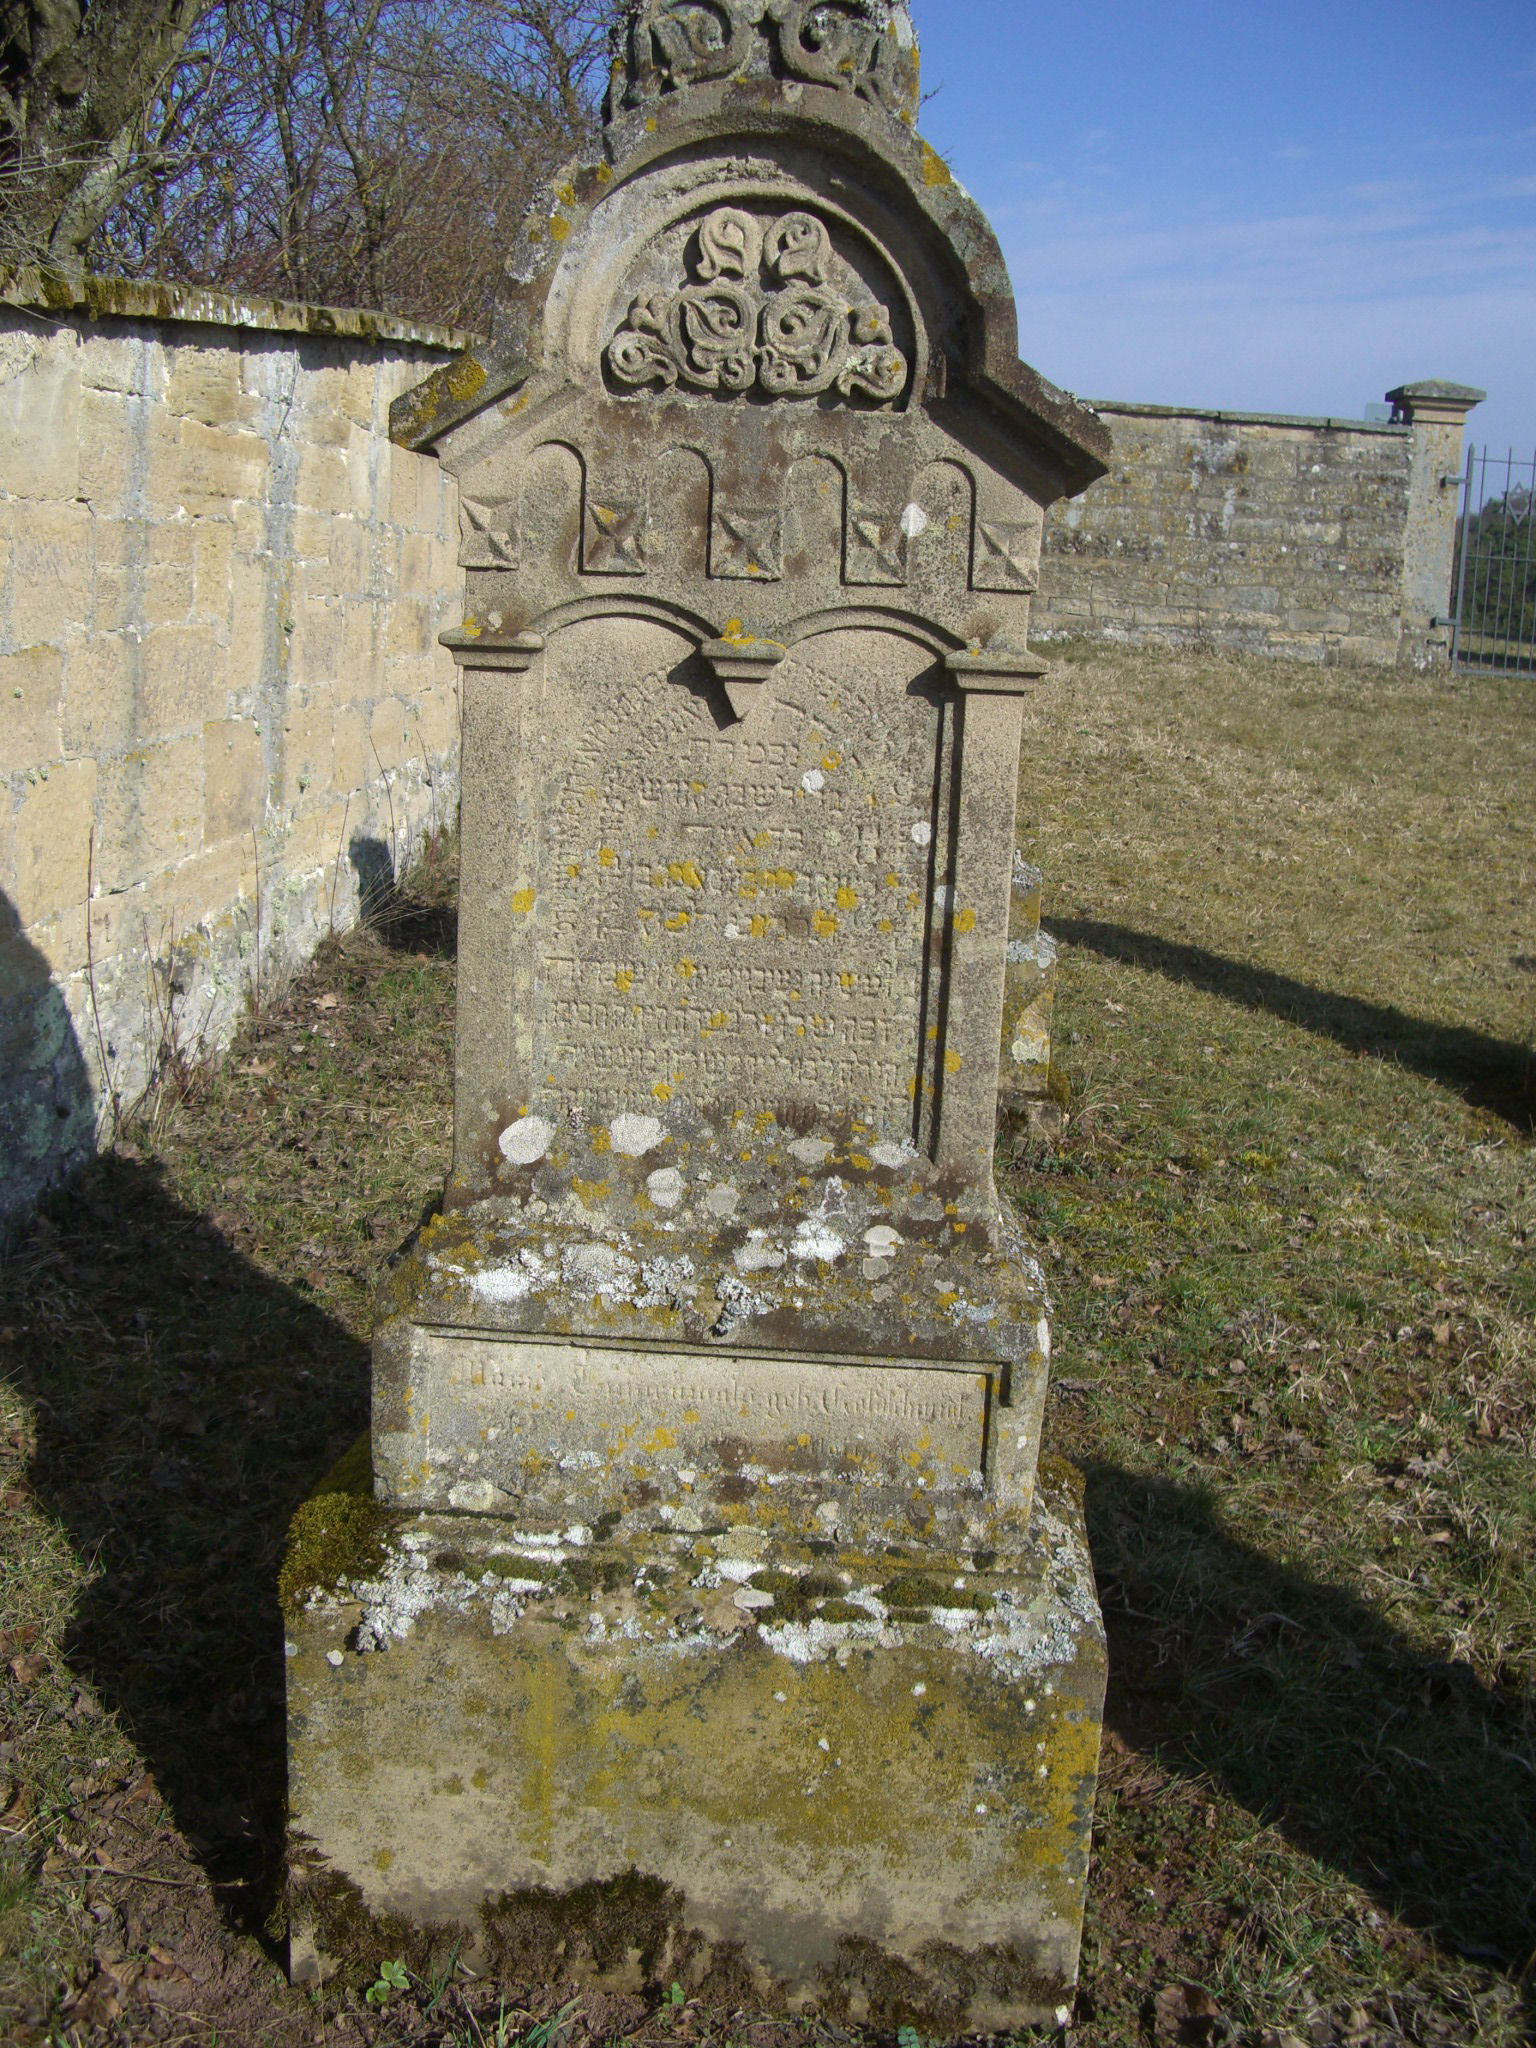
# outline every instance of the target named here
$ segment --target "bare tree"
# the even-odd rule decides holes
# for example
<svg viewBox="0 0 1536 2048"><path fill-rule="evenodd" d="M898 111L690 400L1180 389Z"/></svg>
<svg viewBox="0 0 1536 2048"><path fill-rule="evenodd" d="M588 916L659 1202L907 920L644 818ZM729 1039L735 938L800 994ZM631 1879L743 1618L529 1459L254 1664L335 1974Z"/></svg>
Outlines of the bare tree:
<svg viewBox="0 0 1536 2048"><path fill-rule="evenodd" d="M483 325L512 231L546 171L592 136L614 0L209 0L178 69L168 72L140 127L153 161L104 215L89 251L94 266Z"/></svg>
<svg viewBox="0 0 1536 2048"><path fill-rule="evenodd" d="M63 269L79 269L112 210L133 198L159 173L163 161L153 128L155 107L174 103L185 92L184 68L200 69L203 58L189 47L211 0L7 0L0 0L0 260L38 260Z"/></svg>

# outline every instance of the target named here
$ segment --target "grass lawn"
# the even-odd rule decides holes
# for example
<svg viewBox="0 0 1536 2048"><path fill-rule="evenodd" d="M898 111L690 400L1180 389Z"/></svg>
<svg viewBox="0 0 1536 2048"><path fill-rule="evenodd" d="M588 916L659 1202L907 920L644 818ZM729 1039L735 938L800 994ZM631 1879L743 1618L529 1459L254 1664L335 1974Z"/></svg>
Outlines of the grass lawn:
<svg viewBox="0 0 1536 2048"><path fill-rule="evenodd" d="M1536 695L1529 680L1403 676L1232 659L1068 650L1035 702L1021 787L1021 844L1046 872L1047 922L1063 943L1055 1050L1073 1097L1059 1145L1005 1133L999 1163L1054 1277L1057 1348L1047 1447L1084 1465L1113 1677L1075 2048L1239 2042L1258 2048L1409 2042L1514 2048L1536 2023L1536 1181L1531 1150L1536 953ZM499 1991L462 1982L390 1991L382 2007L341 1986L317 2004L284 1985L263 1927L273 1903L283 1784L278 1557L288 1513L366 1422L369 1288L384 1256L432 1202L447 1164L453 980L450 864L427 868L389 928L336 943L213 1071L148 1107L125 1141L50 1204L0 1273L0 2037L21 2042L495 2041ZM849 2036L762 2017L588 1994L565 2020L566 2041L789 2043ZM551 1982L512 1988L505 2039L519 2039L566 1994Z"/></svg>

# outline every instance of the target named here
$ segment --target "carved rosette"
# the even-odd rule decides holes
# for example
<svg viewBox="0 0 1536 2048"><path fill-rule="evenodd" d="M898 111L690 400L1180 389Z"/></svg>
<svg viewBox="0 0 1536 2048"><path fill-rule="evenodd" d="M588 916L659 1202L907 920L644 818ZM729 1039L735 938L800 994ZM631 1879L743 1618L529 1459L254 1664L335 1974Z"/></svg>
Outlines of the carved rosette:
<svg viewBox="0 0 1536 2048"><path fill-rule="evenodd" d="M641 106L694 84L743 76L771 76L814 83L860 96L910 123L916 119L919 96L918 52L905 0L636 0L624 32L607 111L610 119L621 109Z"/></svg>
<svg viewBox="0 0 1536 2048"><path fill-rule="evenodd" d="M719 208L706 217L698 232L693 280L668 293L641 294L604 356L611 376L621 387L677 387L739 395L756 388L770 398L812 398L834 390L844 398L883 406L902 395L909 371L905 355L894 344L888 310L867 294L851 271L836 258L826 224L808 212L793 211L767 223L734 208Z"/></svg>

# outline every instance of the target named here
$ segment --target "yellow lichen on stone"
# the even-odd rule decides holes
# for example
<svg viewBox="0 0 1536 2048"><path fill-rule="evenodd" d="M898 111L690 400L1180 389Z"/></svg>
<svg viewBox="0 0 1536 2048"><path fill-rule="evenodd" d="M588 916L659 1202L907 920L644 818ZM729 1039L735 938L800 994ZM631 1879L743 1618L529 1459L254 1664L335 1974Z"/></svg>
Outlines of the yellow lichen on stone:
<svg viewBox="0 0 1536 2048"><path fill-rule="evenodd" d="M486 370L474 355L466 354L447 367L443 374L446 387L452 398L461 403L473 398L486 381Z"/></svg>
<svg viewBox="0 0 1536 2048"><path fill-rule="evenodd" d="M928 187L946 186L953 183L952 175L943 158L925 141L920 140L921 166L923 182Z"/></svg>

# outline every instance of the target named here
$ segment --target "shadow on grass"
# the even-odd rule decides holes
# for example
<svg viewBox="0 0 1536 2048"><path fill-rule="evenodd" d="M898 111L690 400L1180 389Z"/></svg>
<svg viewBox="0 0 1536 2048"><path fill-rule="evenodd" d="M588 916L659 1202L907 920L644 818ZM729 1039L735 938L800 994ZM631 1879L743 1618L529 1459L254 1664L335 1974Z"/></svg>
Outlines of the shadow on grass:
<svg viewBox="0 0 1536 2048"><path fill-rule="evenodd" d="M1167 1769L1206 1774L1247 1811L1277 1825L1291 1844L1364 1887L1383 1905L1455 1954L1521 1971L1534 2022L1536 1994L1529 1963L1536 1937L1536 1701L1512 1688L1485 1685L1467 1666L1422 1654L1356 1595L1299 1574L1225 1532L1210 1494L1175 1482L1092 1463L1087 1466L1089 1529L1110 1640L1108 1722L1131 1746L1155 1753Z"/></svg>
<svg viewBox="0 0 1536 2048"><path fill-rule="evenodd" d="M313 1300L272 1278L230 1245L214 1222L178 1204L153 1166L110 1155L82 1169L23 1234L3 1272L0 1321L17 1325L21 1341L6 1356L38 1416L32 1487L94 1572L67 1638L68 1658L131 1735L236 1925L257 1931L271 1903L280 1843L284 1784L283 1653L276 1575L289 1517L315 1479L367 1424L368 1351Z"/></svg>
<svg viewBox="0 0 1536 2048"><path fill-rule="evenodd" d="M392 854L385 842L374 837L354 836L348 854L358 878L361 921L392 951L452 960L457 954L458 920L455 853L444 851L441 840L429 841L421 862L405 887L395 879Z"/></svg>
<svg viewBox="0 0 1536 2048"><path fill-rule="evenodd" d="M1433 1024L1390 1006L1320 991L1305 982L1194 946L1097 920L1052 917L1049 928L1058 939L1128 965L1154 972L1256 1011L1265 1011L1354 1051L1399 1065L1458 1091L1470 1105L1489 1110L1522 1131L1536 1130L1536 1068L1531 1049L1466 1028Z"/></svg>

